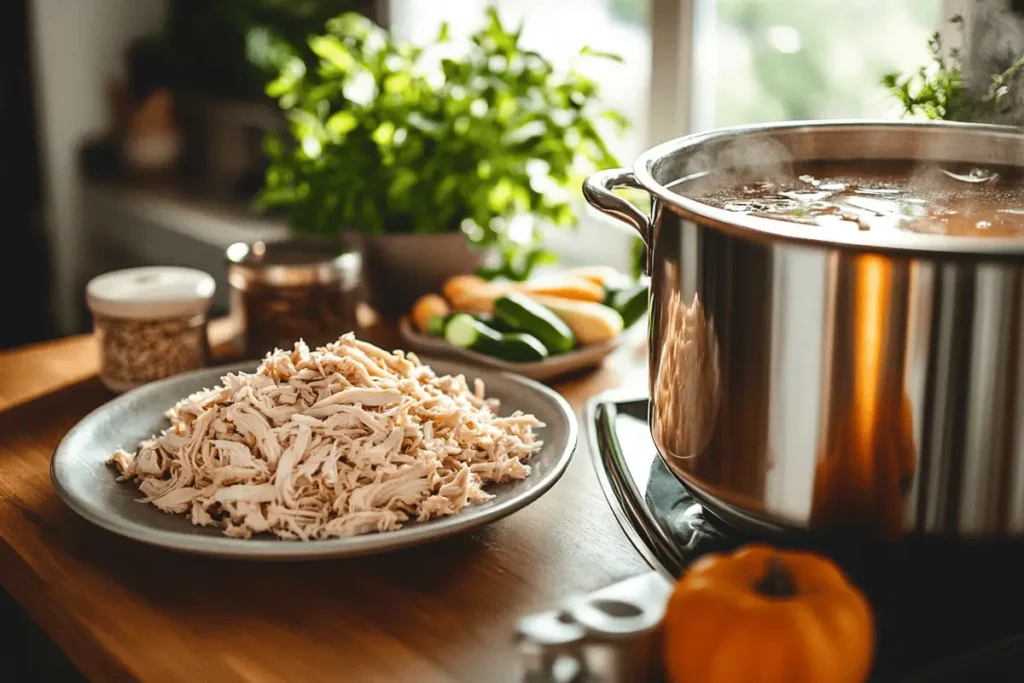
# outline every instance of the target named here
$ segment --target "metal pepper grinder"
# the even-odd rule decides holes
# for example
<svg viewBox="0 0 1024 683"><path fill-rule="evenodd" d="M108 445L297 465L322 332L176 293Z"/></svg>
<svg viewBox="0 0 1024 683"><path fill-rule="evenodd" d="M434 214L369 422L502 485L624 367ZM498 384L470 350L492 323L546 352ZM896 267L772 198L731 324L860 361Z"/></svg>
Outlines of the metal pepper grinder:
<svg viewBox="0 0 1024 683"><path fill-rule="evenodd" d="M523 668L523 683L623 683L660 680L658 649L658 630L672 586L671 582L659 573L651 572L621 582L587 595L566 600L561 609L529 616L519 622L516 635Z"/></svg>

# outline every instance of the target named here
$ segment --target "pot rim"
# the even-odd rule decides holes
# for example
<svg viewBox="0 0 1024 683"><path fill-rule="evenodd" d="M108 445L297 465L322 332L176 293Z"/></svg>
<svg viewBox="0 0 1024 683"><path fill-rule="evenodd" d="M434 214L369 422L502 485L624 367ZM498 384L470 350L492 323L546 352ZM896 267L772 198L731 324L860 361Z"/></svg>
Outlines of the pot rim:
<svg viewBox="0 0 1024 683"><path fill-rule="evenodd" d="M940 121L919 122L870 119L844 119L840 120L813 120L736 126L688 135L659 144L643 152L634 163L633 173L640 185L663 204L687 219L739 237L758 240L793 242L808 245L852 250L927 255L998 257L1024 257L1024 238L952 236L909 232L808 230L806 225L737 213L714 207L683 196L657 181L654 176L655 165L662 160L698 152L703 146L748 137L768 137L780 133L797 134L822 130L853 135L884 132L939 131L945 130L1012 141L1024 150L1024 129L1011 126ZM1024 156L1018 163L1024 168Z"/></svg>

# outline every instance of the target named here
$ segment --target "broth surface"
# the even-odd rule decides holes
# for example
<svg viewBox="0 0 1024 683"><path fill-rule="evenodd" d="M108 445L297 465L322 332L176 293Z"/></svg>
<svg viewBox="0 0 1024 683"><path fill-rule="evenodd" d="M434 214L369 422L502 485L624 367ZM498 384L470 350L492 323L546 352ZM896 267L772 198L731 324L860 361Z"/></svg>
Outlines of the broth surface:
<svg viewBox="0 0 1024 683"><path fill-rule="evenodd" d="M850 230L898 230L922 233L976 237L1024 237L1024 173L1020 167L979 168L950 165L924 165L906 162L882 163L839 162L794 164L792 168L770 172L712 173L678 183L671 189L692 199L719 208L745 214L809 225Z"/></svg>

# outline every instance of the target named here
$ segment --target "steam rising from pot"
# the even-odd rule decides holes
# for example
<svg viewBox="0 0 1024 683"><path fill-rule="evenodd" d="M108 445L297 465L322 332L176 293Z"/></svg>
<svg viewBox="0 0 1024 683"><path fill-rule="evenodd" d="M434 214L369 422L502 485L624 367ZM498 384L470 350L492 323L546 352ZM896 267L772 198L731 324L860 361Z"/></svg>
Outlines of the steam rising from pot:
<svg viewBox="0 0 1024 683"><path fill-rule="evenodd" d="M785 145L768 137L746 138L728 142L696 154L689 158L681 177L686 178L698 175L713 169L717 185L732 186L754 183L775 182L793 177L793 155Z"/></svg>

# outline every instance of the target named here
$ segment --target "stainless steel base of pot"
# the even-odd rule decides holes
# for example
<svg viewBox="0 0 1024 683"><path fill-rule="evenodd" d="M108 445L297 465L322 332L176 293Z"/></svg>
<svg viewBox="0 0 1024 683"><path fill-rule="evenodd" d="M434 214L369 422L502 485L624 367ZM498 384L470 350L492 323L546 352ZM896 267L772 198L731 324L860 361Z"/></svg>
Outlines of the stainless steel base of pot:
<svg viewBox="0 0 1024 683"><path fill-rule="evenodd" d="M694 559L709 552L727 551L752 540L769 541L778 545L806 547L832 556L867 594L875 611L878 629L876 668L871 681L912 681L917 683L1022 680L1024 675L1024 596L1019 577L1024 575L1024 545L1012 543L941 542L931 539L894 545L858 544L848 539L815 538L753 523L722 505L704 505L670 473L658 455L648 429L648 398L609 393L592 400L587 412L588 438L597 476L616 518L638 551L657 572L670 577L679 576Z"/></svg>

